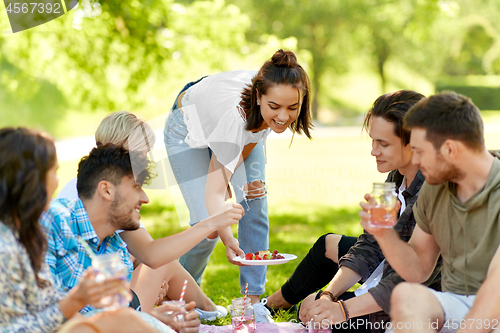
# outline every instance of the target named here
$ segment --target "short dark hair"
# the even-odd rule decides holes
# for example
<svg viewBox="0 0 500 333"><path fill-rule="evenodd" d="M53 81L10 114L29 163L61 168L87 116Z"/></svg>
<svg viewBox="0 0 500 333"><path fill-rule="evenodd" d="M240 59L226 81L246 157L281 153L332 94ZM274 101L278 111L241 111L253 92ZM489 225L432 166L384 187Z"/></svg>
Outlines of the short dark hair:
<svg viewBox="0 0 500 333"><path fill-rule="evenodd" d="M482 119L479 110L468 97L456 93L451 91L446 91L426 98L417 103L406 115L404 119L404 124L407 129L420 128L426 130L426 139L432 143L437 151L447 139L457 140L460 141L470 148L477 151L485 149L484 136L484 128Z"/></svg>
<svg viewBox="0 0 500 333"><path fill-rule="evenodd" d="M410 130L404 128L403 121L405 115L409 109L425 96L417 92L409 90L400 90L395 92L382 95L377 98L370 110L366 113L363 124L363 129L368 132L372 121L373 117L380 117L389 122L394 124L394 134L399 137L405 146L410 142Z"/></svg>
<svg viewBox="0 0 500 333"><path fill-rule="evenodd" d="M153 176L150 171L151 163L144 152L140 153L130 152L122 147L109 144L92 149L88 156L83 157L79 163L77 179L77 186L78 194L81 199L92 199L99 182L104 180L109 181L115 185L119 185L125 176L134 177L136 174L135 181L139 184L149 183Z"/></svg>
<svg viewBox="0 0 500 333"><path fill-rule="evenodd" d="M276 85L290 85L303 92L303 99L301 107L298 117L289 127L291 131L299 133L303 132L307 137L311 139L310 129L313 127L310 106L311 97L309 77L301 65L298 64L296 56L293 52L280 49L273 55L271 60L266 61L257 74L252 80L252 84L245 87L241 95L242 100L241 105L245 112L247 119L246 130L253 130L257 129L262 125L263 119L260 111L260 107L257 103L257 91L261 96L266 95L268 89Z"/></svg>
<svg viewBox="0 0 500 333"><path fill-rule="evenodd" d="M38 277L44 259L43 254L46 249L46 237L39 223L40 218L48 202L52 198L47 198L46 178L48 172L56 162L56 151L53 139L46 134L22 127L16 128L9 127L0 129L0 221L19 231L20 243L24 246L27 252L36 278L37 284L40 288L44 285L44 281ZM19 226L16 225L16 218L19 222Z"/></svg>

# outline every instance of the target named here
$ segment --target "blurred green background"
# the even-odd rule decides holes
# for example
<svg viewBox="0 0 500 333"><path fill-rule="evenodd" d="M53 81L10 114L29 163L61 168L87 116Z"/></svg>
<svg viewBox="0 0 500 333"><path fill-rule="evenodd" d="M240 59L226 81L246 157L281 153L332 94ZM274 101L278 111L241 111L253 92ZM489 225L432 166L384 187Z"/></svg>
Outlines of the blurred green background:
<svg viewBox="0 0 500 333"><path fill-rule="evenodd" d="M483 110L500 110L500 21L500 3L495 0L472 1L468 0L350 0L217 0L203 1L181 0L128 1L102 1L102 14L95 19L85 19L81 32L72 28L75 9L52 22L12 35L3 2L0 6L0 85L0 125L28 125L45 129L58 138L79 135L91 135L105 113L120 110L130 110L149 120L168 111L175 95L186 82L214 72L238 69L256 69L280 47L295 51L310 75L313 87L313 107L315 119L323 125L358 125L362 114L380 94L404 88L428 94L445 89L453 89L469 96Z"/></svg>

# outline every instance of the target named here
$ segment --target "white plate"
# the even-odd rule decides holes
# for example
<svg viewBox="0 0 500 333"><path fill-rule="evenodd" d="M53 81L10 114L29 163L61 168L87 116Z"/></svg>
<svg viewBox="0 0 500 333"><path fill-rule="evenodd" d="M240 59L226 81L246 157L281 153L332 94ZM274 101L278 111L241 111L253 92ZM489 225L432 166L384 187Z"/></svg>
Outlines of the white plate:
<svg viewBox="0 0 500 333"><path fill-rule="evenodd" d="M248 260L243 258L237 257L232 260L240 262L243 264L248 265L275 265L287 263L288 261L293 260L297 258L298 257L292 254L288 254L278 253L284 257L284 259L280 259L260 260Z"/></svg>

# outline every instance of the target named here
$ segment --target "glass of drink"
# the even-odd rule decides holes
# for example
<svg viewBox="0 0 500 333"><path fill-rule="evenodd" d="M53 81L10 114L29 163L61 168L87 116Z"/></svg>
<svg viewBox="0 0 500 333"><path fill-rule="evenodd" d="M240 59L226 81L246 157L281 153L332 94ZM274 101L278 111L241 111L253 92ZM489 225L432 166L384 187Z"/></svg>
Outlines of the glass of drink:
<svg viewBox="0 0 500 333"><path fill-rule="evenodd" d="M237 298L232 301L231 310L232 327L234 333L251 333L256 332L256 327L254 314L254 310L252 306L249 298Z"/></svg>
<svg viewBox="0 0 500 333"><path fill-rule="evenodd" d="M119 277L124 278L124 288L117 294L104 297L100 300L100 306L105 310L115 310L119 308L128 307L130 299L130 294L125 285L126 277L129 274L126 266L121 260L119 253L107 253L109 254L98 255L93 258L92 265L98 272L95 278L96 282L102 282L108 278L112 278Z"/></svg>
<svg viewBox="0 0 500 333"><path fill-rule="evenodd" d="M371 216L369 223L371 226L376 227L391 228L397 223L397 214L396 210L397 196L395 190L395 183L391 182L387 182L385 183L373 183L373 189L370 195L370 212Z"/></svg>
<svg viewBox="0 0 500 333"><path fill-rule="evenodd" d="M173 317L173 319L179 323L181 327L179 333L183 333L184 329L183 331L182 325L184 322L184 315L181 313L176 312L172 310L167 310L169 311L164 312L164 315L168 317ZM169 304L180 307L180 308L184 308L185 304L185 300L171 300L167 301L163 301L162 305Z"/></svg>

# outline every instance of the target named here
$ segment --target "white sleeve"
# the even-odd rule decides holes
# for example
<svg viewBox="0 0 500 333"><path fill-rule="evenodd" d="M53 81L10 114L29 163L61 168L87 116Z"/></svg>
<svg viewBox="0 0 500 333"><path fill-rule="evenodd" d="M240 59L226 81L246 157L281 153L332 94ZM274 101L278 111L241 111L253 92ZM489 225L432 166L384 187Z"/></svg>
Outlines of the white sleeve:
<svg viewBox="0 0 500 333"><path fill-rule="evenodd" d="M77 189L77 178L74 178L68 182L59 192L56 197L56 199L62 199L75 200L79 199Z"/></svg>

